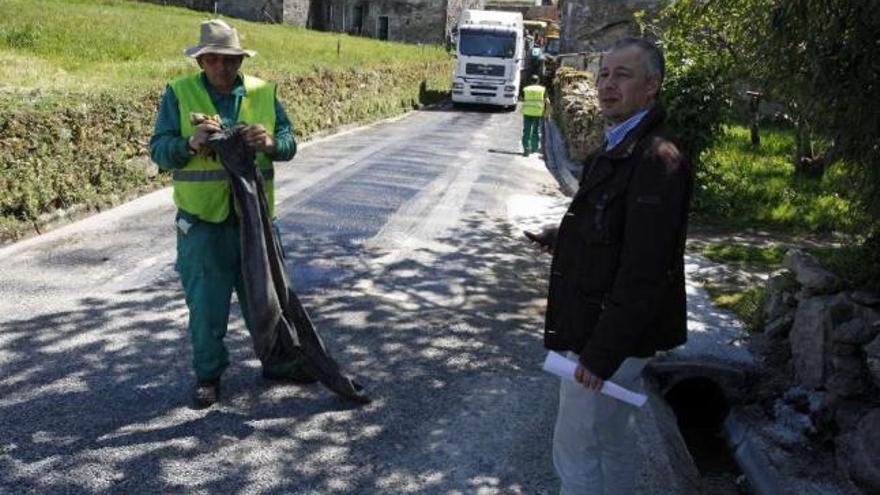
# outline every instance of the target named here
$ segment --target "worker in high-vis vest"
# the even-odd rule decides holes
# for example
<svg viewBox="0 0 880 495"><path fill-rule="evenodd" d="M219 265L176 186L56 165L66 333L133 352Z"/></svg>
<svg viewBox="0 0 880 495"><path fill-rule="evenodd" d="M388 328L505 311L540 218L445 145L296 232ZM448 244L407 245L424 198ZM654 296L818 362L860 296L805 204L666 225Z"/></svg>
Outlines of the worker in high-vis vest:
<svg viewBox="0 0 880 495"><path fill-rule="evenodd" d="M540 130L545 108L545 88L539 84L539 77L533 74L530 79L531 84L523 89L523 101L521 106L523 117L523 122L522 143L524 156L529 156L530 154L539 150L540 138Z"/></svg>
<svg viewBox="0 0 880 495"><path fill-rule="evenodd" d="M151 158L164 170L170 170L173 178L173 198L176 205L177 259L175 267L180 276L189 310L188 331L192 346L192 362L195 374L193 407L201 409L219 400L221 376L230 361L223 340L227 330L232 292L236 292L245 324L249 323L248 306L241 273L239 227L227 174L217 158L208 152L207 139L223 127L242 123L247 126L243 133L246 143L257 151L256 162L264 179L270 215L274 218L273 161L288 161L296 154L296 148L291 123L277 97L275 84L239 73L244 58L255 55L254 51L242 49L236 30L223 21L212 20L201 23L200 43L183 51L186 55L196 60L202 72L177 78L169 83L161 100L154 132L150 144ZM263 363L263 376L269 379L308 383L316 381L296 362Z"/></svg>

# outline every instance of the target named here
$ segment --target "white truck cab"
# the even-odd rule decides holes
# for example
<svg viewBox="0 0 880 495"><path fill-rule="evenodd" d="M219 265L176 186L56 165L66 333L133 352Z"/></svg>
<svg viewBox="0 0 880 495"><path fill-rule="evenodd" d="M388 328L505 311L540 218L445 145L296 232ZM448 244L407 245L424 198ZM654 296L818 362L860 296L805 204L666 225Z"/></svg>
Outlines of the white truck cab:
<svg viewBox="0 0 880 495"><path fill-rule="evenodd" d="M522 14L517 12L474 10L465 10L462 14L457 33L457 57L452 84L452 102L457 103L475 103L514 107L517 102L524 59L524 35Z"/></svg>

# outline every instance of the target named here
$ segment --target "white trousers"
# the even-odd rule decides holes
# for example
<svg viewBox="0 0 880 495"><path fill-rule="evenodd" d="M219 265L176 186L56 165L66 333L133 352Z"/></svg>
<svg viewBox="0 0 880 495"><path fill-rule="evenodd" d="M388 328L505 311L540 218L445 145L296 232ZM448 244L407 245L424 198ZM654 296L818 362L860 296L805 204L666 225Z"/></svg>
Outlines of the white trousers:
<svg viewBox="0 0 880 495"><path fill-rule="evenodd" d="M640 409L620 401L587 389L578 383L561 379L559 407L553 441L553 462L561 481L560 495L633 495L637 470L636 432L635 423ZM610 380L628 389L639 392L643 390L641 374L648 358L627 358ZM570 358L577 359L577 354L568 352Z"/></svg>

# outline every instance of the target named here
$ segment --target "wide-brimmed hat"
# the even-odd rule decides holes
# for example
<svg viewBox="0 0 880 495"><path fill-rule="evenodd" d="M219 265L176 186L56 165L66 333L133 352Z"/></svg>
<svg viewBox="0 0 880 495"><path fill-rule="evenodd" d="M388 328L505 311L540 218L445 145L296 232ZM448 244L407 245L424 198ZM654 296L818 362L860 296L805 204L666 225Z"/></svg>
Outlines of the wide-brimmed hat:
<svg viewBox="0 0 880 495"><path fill-rule="evenodd" d="M207 53L230 55L240 55L250 57L255 55L256 51L242 49L237 31L222 20L215 19L201 22L201 30L199 44L185 49L184 52L188 57L196 58Z"/></svg>

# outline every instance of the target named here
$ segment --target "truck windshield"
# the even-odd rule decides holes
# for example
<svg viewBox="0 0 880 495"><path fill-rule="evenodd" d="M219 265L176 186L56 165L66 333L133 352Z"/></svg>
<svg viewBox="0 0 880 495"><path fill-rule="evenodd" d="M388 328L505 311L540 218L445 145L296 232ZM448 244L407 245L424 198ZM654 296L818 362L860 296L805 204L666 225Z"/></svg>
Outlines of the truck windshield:
<svg viewBox="0 0 880 495"><path fill-rule="evenodd" d="M508 31L500 31L485 29L463 29L460 31L459 50L461 55L470 56L492 57L501 58L510 58L514 57L516 49L516 33Z"/></svg>

